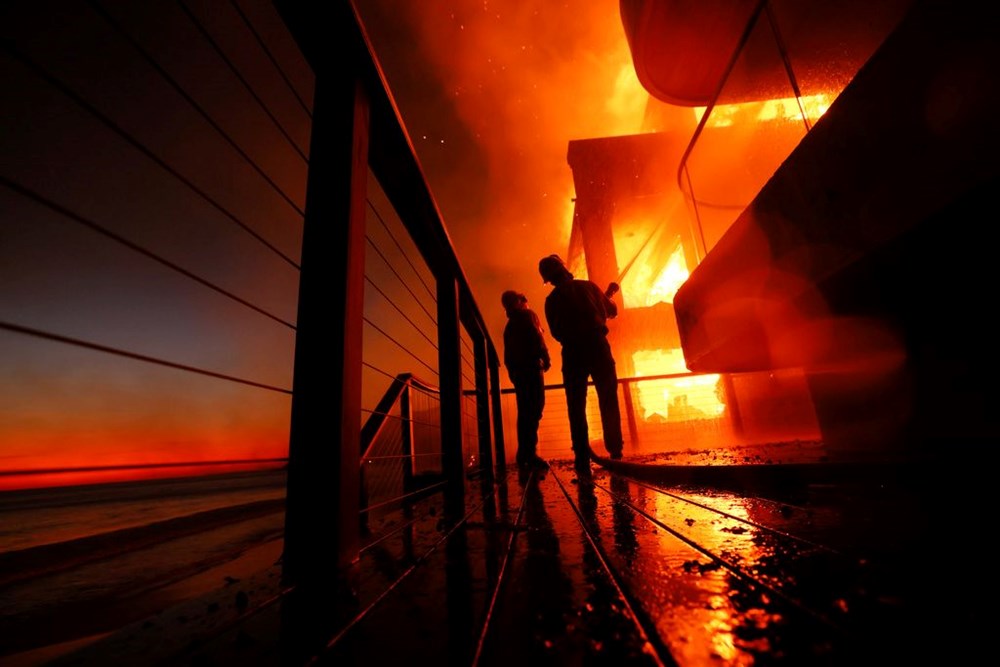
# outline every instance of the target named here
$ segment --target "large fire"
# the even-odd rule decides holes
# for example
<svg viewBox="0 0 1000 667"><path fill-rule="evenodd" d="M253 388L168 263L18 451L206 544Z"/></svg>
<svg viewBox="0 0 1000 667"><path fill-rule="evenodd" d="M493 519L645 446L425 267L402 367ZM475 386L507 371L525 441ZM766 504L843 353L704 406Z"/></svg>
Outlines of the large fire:
<svg viewBox="0 0 1000 667"><path fill-rule="evenodd" d="M824 94L816 94L797 98L793 97L742 103L713 106L710 118L706 122L707 127L723 127L732 126L740 122L762 122L779 120L793 120L805 117L811 122L818 120L830 108L831 96ZM696 120L700 121L707 109L705 106L691 107Z"/></svg>
<svg viewBox="0 0 1000 667"><path fill-rule="evenodd" d="M716 393L719 375L689 375L685 377L654 379L635 384L643 420L683 420L718 417L726 408ZM628 288L622 290L625 308L638 308L654 306L658 303L672 303L674 294L690 275L681 244L678 243L657 276L652 273L656 270L651 263L643 261L647 250L640 251L637 259L624 282ZM683 375L688 373L681 348L635 350L631 356L635 377L653 377L665 375Z"/></svg>
<svg viewBox="0 0 1000 667"><path fill-rule="evenodd" d="M678 348L647 349L628 350L634 377L651 379L634 384L642 418L647 421L680 421L715 418L723 414L726 407L719 394L720 375L691 375L687 369L682 350ZM619 266L625 267L621 280L622 305L627 309L650 308L662 303L671 304L678 289L688 278L693 267L689 267L680 236L671 239L657 238L663 231L678 228L663 221L635 220L620 228L614 239ZM776 99L714 106L706 126L719 127L793 121L805 117L811 124L827 111L831 102L830 95L818 94L809 96ZM692 111L699 121L708 108L696 106ZM654 229L651 235L635 233L642 229Z"/></svg>
<svg viewBox="0 0 1000 667"><path fill-rule="evenodd" d="M658 420L681 421L712 418L721 415L725 407L716 393L719 375L682 375L688 373L681 349L635 351L632 356L636 377L653 377L663 375L681 375L676 377L649 380L635 384L642 411L642 418L646 420Z"/></svg>
<svg viewBox="0 0 1000 667"><path fill-rule="evenodd" d="M657 277L654 273L657 268L646 260L645 252L640 253L638 260L622 280L623 300L625 308L649 307L661 302L672 303L674 294L690 275L682 248L679 242Z"/></svg>

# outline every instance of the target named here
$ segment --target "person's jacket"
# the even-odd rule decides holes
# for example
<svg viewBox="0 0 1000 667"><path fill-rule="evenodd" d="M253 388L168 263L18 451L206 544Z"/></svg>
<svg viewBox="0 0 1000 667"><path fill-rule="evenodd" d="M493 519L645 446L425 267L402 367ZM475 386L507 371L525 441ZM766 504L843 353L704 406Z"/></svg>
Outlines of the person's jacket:
<svg viewBox="0 0 1000 667"><path fill-rule="evenodd" d="M511 377L520 373L535 372L548 369L550 365L550 357L538 317L530 308L508 311L508 321L503 331L504 349L504 363Z"/></svg>
<svg viewBox="0 0 1000 667"><path fill-rule="evenodd" d="M545 313L550 334L565 347L592 338L596 335L605 336L608 332L606 320L617 316L617 306L593 281L575 279L553 287L545 302Z"/></svg>

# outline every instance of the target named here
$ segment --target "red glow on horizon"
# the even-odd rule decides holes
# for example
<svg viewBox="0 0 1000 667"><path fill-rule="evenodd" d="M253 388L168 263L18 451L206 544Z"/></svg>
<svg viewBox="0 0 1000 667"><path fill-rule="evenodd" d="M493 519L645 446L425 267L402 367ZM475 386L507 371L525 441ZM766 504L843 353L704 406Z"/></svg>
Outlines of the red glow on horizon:
<svg viewBox="0 0 1000 667"><path fill-rule="evenodd" d="M127 396L114 391L70 392L58 384L60 391L50 392L49 403L12 415L0 432L4 446L0 462L0 491L84 484L111 483L249 470L278 464L288 456L288 399L282 396L276 401L268 395L243 392L235 395L214 395L205 397L191 390L153 402L142 396ZM158 395L166 391L164 387L152 387Z"/></svg>
<svg viewBox="0 0 1000 667"><path fill-rule="evenodd" d="M130 482L159 479L197 477L230 473L276 470L286 465L285 459L260 459L262 460L188 462L172 464L108 466L36 470L23 470L0 473L0 492L47 488Z"/></svg>

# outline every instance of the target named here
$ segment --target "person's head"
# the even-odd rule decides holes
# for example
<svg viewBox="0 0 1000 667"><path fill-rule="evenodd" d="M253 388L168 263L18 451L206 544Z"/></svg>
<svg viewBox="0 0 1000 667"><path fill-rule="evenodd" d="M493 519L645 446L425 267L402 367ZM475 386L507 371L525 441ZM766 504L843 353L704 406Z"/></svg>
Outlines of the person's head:
<svg viewBox="0 0 1000 667"><path fill-rule="evenodd" d="M502 293L501 298L501 304L508 313L514 310L525 308L527 303L527 297L522 293L517 292L513 290L507 290Z"/></svg>
<svg viewBox="0 0 1000 667"><path fill-rule="evenodd" d="M544 283L550 283L557 285L573 278L572 274L567 268L561 258L556 253L542 258L539 262L538 269Z"/></svg>

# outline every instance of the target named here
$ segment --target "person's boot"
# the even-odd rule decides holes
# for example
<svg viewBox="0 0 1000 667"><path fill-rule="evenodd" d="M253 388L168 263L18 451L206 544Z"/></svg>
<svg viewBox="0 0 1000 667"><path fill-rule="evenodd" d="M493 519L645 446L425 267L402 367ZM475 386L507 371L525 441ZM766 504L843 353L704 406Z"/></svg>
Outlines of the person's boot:
<svg viewBox="0 0 1000 667"><path fill-rule="evenodd" d="M580 451L574 450L575 454L574 459L574 467L579 471L583 471L590 472L590 456L589 451Z"/></svg>

